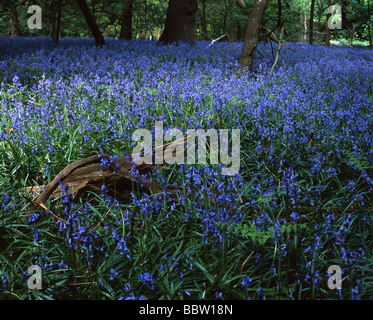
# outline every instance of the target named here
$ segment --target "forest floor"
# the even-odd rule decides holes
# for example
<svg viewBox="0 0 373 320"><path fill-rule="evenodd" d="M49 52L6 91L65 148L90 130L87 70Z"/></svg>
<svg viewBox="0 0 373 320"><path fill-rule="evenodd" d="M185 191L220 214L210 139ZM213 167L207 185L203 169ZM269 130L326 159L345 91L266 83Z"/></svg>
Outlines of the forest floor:
<svg viewBox="0 0 373 320"><path fill-rule="evenodd" d="M88 39L62 39L56 45L43 38L24 38L16 40L0 38L0 91L0 299L262 299L373 299L373 263L373 195L373 51L365 48L311 46L295 43L287 44L295 50L283 48L272 77L270 73L277 47L268 43L259 45L252 72L238 70L237 60L242 43L220 42L210 46L208 42L163 46L151 41L110 41L100 50ZM206 160L197 157L194 165L186 155L177 163L165 162L141 169L128 161L137 143L133 134L139 129L151 133L150 147L157 147L155 125L163 125L162 145L170 142L173 132L202 129L217 133L220 149L216 158L212 151L213 138L208 139ZM61 170L86 158L91 159L91 167L82 167L62 178ZM42 282L40 287L30 281L29 266L38 266ZM55 190L41 201L39 196L56 177ZM224 174L224 169L234 166L238 158L238 170L231 175ZM239 132L238 149L234 132Z"/></svg>

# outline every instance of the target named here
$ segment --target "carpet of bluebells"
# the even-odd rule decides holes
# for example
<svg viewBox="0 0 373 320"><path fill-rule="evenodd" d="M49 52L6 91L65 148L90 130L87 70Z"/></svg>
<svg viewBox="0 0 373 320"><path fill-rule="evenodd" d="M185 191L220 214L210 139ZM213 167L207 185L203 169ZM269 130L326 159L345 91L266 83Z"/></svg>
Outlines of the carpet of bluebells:
<svg viewBox="0 0 373 320"><path fill-rule="evenodd" d="M369 49L288 44L297 51L283 48L272 78L268 76L274 59L270 43L260 44L252 72L239 71L237 61L242 44L197 42L194 47L184 44L165 46L148 40L130 41L107 40L107 45L100 49L89 39L62 39L57 45L44 38L14 38L2 37L0 44L0 299L325 299L373 299L373 195L373 52ZM30 206L38 194L24 193L26 187L47 185L67 164L100 152L111 155L113 160L130 154L135 144L131 137L137 128L153 130L155 120L163 120L165 129L240 129L240 173L234 176L221 175L221 164L172 165L154 170L150 176L164 186L175 185L181 189L176 199L165 191L159 194L147 194L134 191L124 195L125 202L109 195L104 185L101 191L74 200L67 186L61 185L62 193L35 210ZM29 290L27 268L36 264L42 269L42 290ZM342 269L342 289L330 287L328 268L334 264Z"/></svg>

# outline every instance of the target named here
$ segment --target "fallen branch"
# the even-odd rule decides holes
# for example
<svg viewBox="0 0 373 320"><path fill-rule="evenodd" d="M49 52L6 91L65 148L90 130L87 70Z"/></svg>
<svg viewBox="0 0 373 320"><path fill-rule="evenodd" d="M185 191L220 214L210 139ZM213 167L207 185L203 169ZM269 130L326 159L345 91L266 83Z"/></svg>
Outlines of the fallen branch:
<svg viewBox="0 0 373 320"><path fill-rule="evenodd" d="M219 37L215 39L212 39L211 37L204 33L200 31L196 31L198 32L210 40L212 42L208 45L210 46L214 44L214 43L227 36L228 35L224 34Z"/></svg>
<svg viewBox="0 0 373 320"><path fill-rule="evenodd" d="M67 223L67 221L59 217L50 211L43 203L38 203L40 202L33 201L33 203L39 206L40 206L47 211L56 219L61 221L65 223Z"/></svg>
<svg viewBox="0 0 373 320"><path fill-rule="evenodd" d="M280 42L280 41L275 35L272 31L267 28L263 26L262 25L261 29L270 40L276 42L278 45ZM282 42L281 45L281 46L292 50L296 52L298 51L295 49L284 44L286 43ZM281 36L280 37L281 39Z"/></svg>
<svg viewBox="0 0 373 320"><path fill-rule="evenodd" d="M213 39L209 45L210 46L214 44L214 43L227 36L228 35L224 34L219 37L215 39Z"/></svg>
<svg viewBox="0 0 373 320"><path fill-rule="evenodd" d="M282 43L282 42L283 41L279 40L278 44L278 48L276 54L275 60L271 68L270 73L270 78L272 78L273 72L274 69L277 64L280 51L281 51ZM280 40L281 39L283 32L284 28L282 27L280 35Z"/></svg>
<svg viewBox="0 0 373 320"><path fill-rule="evenodd" d="M334 41L330 41L332 45L334 45L338 43L339 42L343 44L344 45L349 46L347 47L351 48L353 47L349 44L341 40L338 40Z"/></svg>
<svg viewBox="0 0 373 320"><path fill-rule="evenodd" d="M68 186L75 199L81 196L84 192L89 191L100 192L103 185L108 188L113 187L119 195L123 194L127 191L132 191L136 188L147 193L161 193L165 189L158 183L144 176L155 168L148 164L134 165L139 174L133 171L133 160L137 155L132 155L132 157L121 157L114 163L110 157L104 154L97 154L87 158L76 161L65 167L52 181L32 203L31 210L35 210L38 206L45 208L44 204L50 196L54 193L61 183ZM167 144L153 148L153 154L158 154L156 153L161 147L165 151L168 146L172 145L175 146L185 143L185 137ZM166 191L174 194L179 189L174 186L167 186ZM101 159L107 160L108 166L101 166ZM164 160L167 164L167 157L173 157L164 152ZM31 216L31 211L27 216Z"/></svg>

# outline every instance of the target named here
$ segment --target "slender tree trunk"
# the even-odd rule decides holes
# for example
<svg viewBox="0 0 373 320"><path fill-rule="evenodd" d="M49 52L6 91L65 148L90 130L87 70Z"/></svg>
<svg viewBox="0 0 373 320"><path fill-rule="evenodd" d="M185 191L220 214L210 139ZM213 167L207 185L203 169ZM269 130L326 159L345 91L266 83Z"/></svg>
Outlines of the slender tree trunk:
<svg viewBox="0 0 373 320"><path fill-rule="evenodd" d="M329 30L328 25L326 25L326 29L325 42L326 47L330 47L330 28Z"/></svg>
<svg viewBox="0 0 373 320"><path fill-rule="evenodd" d="M324 9L323 11L320 7L320 2L315 2L315 5L317 5L317 23L316 27L317 31L320 31L324 27L321 22L321 19L323 15ZM317 39L316 42L318 44L323 44L324 39L323 36L322 37L320 33L317 34L319 35L315 38Z"/></svg>
<svg viewBox="0 0 373 320"><path fill-rule="evenodd" d="M105 41L98 26L96 21L92 15L86 2L86 0L76 0L76 1L80 8L91 31L93 36L95 40L96 45L102 47L105 43Z"/></svg>
<svg viewBox="0 0 373 320"><path fill-rule="evenodd" d="M19 37L22 36L20 29L18 15L16 6L12 5L10 5L9 10L9 20L11 31L11 35L15 37Z"/></svg>
<svg viewBox="0 0 373 320"><path fill-rule="evenodd" d="M355 32L355 26L353 22L352 24L352 29L350 33L349 40L351 47L353 44L353 39Z"/></svg>
<svg viewBox="0 0 373 320"><path fill-rule="evenodd" d="M262 19L267 4L267 0L256 0L253 7L249 20L246 33L244 42L241 54L239 58L240 70L247 68L251 70L253 64L255 51L257 46L260 28L261 27Z"/></svg>
<svg viewBox="0 0 373 320"><path fill-rule="evenodd" d="M348 9L350 4L350 0L341 0L341 11L342 25L342 29L348 29L347 24L347 17Z"/></svg>
<svg viewBox="0 0 373 320"><path fill-rule="evenodd" d="M166 17L165 28L159 40L166 43L171 43L179 41L190 43L195 43L194 27L195 27L195 19L197 8L197 0L170 0L169 3Z"/></svg>
<svg viewBox="0 0 373 320"><path fill-rule="evenodd" d="M119 39L127 40L131 40L132 38L132 18L133 0L125 0L124 3L121 20L121 27Z"/></svg>
<svg viewBox="0 0 373 320"><path fill-rule="evenodd" d="M229 41L234 42L235 40L235 32L234 23L235 22L231 21L229 27Z"/></svg>
<svg viewBox="0 0 373 320"><path fill-rule="evenodd" d="M206 0L201 0L202 8L202 17L201 22L202 32L207 35L207 31L206 14Z"/></svg>
<svg viewBox="0 0 373 320"><path fill-rule="evenodd" d="M152 30L149 25L147 17L147 0L144 1L145 6L144 15L145 24L150 34L150 40L153 40L154 38L154 36Z"/></svg>
<svg viewBox="0 0 373 320"><path fill-rule="evenodd" d="M303 6L304 12L304 31L303 42L305 42L306 44L307 40L307 15L306 6L304 2Z"/></svg>
<svg viewBox="0 0 373 320"><path fill-rule="evenodd" d="M315 0L311 0L310 12L309 29L309 44L313 45L313 34L314 24L313 20L314 18L314 14Z"/></svg>
<svg viewBox="0 0 373 320"><path fill-rule="evenodd" d="M51 41L58 42L59 38L60 26L61 14L62 0L50 0L50 23L49 36Z"/></svg>
<svg viewBox="0 0 373 320"><path fill-rule="evenodd" d="M223 24L223 32L221 33L226 34L227 32L227 25L228 17L230 13L230 9L227 5L227 1L225 0L225 6L224 4L225 9L222 15L223 21L222 26Z"/></svg>
<svg viewBox="0 0 373 320"><path fill-rule="evenodd" d="M228 11L227 24L227 28L226 35L227 33L227 38L229 41L233 41L234 37L234 33L233 16L232 18L233 12L233 4L230 0L228 3Z"/></svg>
<svg viewBox="0 0 373 320"><path fill-rule="evenodd" d="M49 37L51 41L56 41L55 38L56 21L56 17L55 6L56 5L55 0L50 0L49 3L49 25Z"/></svg>
<svg viewBox="0 0 373 320"><path fill-rule="evenodd" d="M56 41L58 41L60 36L61 17L62 9L62 0L58 0L57 9L57 19L56 24L55 37Z"/></svg>
<svg viewBox="0 0 373 320"><path fill-rule="evenodd" d="M331 16L331 13L329 13L327 14L326 25L326 30L325 43L326 47L330 47L330 29L328 23ZM331 2L332 1L328 0L328 9L330 6Z"/></svg>
<svg viewBox="0 0 373 320"><path fill-rule="evenodd" d="M242 41L243 38L242 33L241 25L239 21L238 20L236 24L237 26L237 33L238 41Z"/></svg>
<svg viewBox="0 0 373 320"><path fill-rule="evenodd" d="M281 0L276 1L278 2L278 21L277 26L281 28L283 27L282 18L282 4Z"/></svg>

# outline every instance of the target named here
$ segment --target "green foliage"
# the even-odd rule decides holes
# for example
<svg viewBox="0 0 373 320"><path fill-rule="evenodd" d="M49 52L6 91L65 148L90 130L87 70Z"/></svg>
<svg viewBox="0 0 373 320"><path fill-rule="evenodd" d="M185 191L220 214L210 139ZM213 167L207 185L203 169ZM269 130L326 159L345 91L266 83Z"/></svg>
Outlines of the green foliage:
<svg viewBox="0 0 373 320"><path fill-rule="evenodd" d="M246 0L246 9L239 8L233 0L214 1L210 0L199 0L196 18L196 38L202 40L207 40L203 33L214 39L224 34L228 36L225 40L243 41L248 20L254 2ZM21 31L24 36L48 36L49 30L50 9L48 0L39 0L37 4L29 0L24 1L16 0L10 2L4 0L0 1L0 34L10 34L8 11L11 3L17 7L18 17ZM342 30L331 30L332 39L351 42L355 40L357 44L367 44L369 39L369 28L372 32L373 9L368 10L368 0L361 1L353 0L339 3L342 9ZM166 15L160 1L154 0L141 1L137 0L133 6L133 38L149 38L152 32L154 38L158 39L163 31ZM310 0L281 0L281 19L285 28L285 34L284 39L288 42L298 42L308 38L310 15ZM121 14L123 7L123 2L118 0L114 1L102 0L86 0L102 32L105 37L118 37L121 26ZM75 1L63 1L60 37L90 37L91 33L85 22L84 18ZM316 0L313 20L314 24L314 41L319 44L324 43L324 38L327 8L327 0ZM27 20L30 16L27 12L27 7L33 4L41 5L43 22L41 30L30 30L27 26ZM269 0L263 21L267 28L274 28L277 24L279 17L279 6L277 0ZM167 9L167 1L163 0L163 3ZM148 25L146 26L145 11Z"/></svg>
<svg viewBox="0 0 373 320"><path fill-rule="evenodd" d="M218 222L215 223L220 229L228 231L233 231L236 237L241 237L244 239L250 239L254 245L264 246L268 240L276 237L276 234L281 237L287 238L295 234L303 232L308 227L307 223L292 223L282 224L278 230L277 230L272 226L265 230L259 229L256 225L251 223L245 224L240 224L236 225Z"/></svg>

